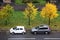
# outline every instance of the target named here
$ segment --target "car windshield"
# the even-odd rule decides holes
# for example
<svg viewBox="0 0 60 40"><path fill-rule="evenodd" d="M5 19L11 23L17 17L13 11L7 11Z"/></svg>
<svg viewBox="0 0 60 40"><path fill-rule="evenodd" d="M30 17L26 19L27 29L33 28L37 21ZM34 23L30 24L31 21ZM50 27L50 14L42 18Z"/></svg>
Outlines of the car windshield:
<svg viewBox="0 0 60 40"><path fill-rule="evenodd" d="M12 28L14 29L18 28L16 27Z"/></svg>
<svg viewBox="0 0 60 40"><path fill-rule="evenodd" d="M43 27L45 25L40 25L40 27Z"/></svg>
<svg viewBox="0 0 60 40"><path fill-rule="evenodd" d="M38 26L36 27L34 28L36 29L40 27Z"/></svg>

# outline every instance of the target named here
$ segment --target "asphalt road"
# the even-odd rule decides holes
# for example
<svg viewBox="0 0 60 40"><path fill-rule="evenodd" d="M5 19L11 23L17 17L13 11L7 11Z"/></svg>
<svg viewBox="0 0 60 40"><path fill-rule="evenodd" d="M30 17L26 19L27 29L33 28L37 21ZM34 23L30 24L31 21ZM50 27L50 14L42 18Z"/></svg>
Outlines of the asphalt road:
<svg viewBox="0 0 60 40"><path fill-rule="evenodd" d="M15 35L9 34L8 39L9 40L60 40L60 32L53 32L50 34L49 35L41 34L34 35L28 32L29 33L24 34L26 35L18 34L13 34Z"/></svg>

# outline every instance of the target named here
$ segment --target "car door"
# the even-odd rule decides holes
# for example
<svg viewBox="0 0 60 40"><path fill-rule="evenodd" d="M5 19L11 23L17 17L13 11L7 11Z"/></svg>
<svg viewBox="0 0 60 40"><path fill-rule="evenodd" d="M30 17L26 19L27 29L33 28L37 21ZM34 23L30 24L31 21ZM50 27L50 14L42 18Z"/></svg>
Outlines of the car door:
<svg viewBox="0 0 60 40"><path fill-rule="evenodd" d="M38 33L41 33L42 30L39 28L38 29Z"/></svg>
<svg viewBox="0 0 60 40"><path fill-rule="evenodd" d="M23 33L23 28L19 28L19 32L22 33Z"/></svg>
<svg viewBox="0 0 60 40"><path fill-rule="evenodd" d="M39 28L38 32L39 30L39 33L43 33L48 29L44 27L40 28Z"/></svg>
<svg viewBox="0 0 60 40"><path fill-rule="evenodd" d="M39 28L38 32L39 30L39 33L43 33L44 32L44 28Z"/></svg>

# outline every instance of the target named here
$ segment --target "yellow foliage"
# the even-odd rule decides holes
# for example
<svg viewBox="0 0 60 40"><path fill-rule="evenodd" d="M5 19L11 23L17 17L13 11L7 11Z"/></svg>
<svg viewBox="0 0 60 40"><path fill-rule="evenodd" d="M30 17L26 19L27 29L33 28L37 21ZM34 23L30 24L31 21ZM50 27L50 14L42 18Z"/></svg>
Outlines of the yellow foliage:
<svg viewBox="0 0 60 40"><path fill-rule="evenodd" d="M57 13L57 9L56 5L55 5L51 3L47 3L46 5L42 10L40 16L44 17L42 18L47 18L47 17L51 19L55 18L59 15Z"/></svg>
<svg viewBox="0 0 60 40"><path fill-rule="evenodd" d="M37 8L31 3L27 3L27 8L25 8L24 14L27 19L29 17L33 20L37 14Z"/></svg>
<svg viewBox="0 0 60 40"><path fill-rule="evenodd" d="M3 7L0 11L0 18L2 18L7 17L13 8L13 7L8 4L7 5Z"/></svg>

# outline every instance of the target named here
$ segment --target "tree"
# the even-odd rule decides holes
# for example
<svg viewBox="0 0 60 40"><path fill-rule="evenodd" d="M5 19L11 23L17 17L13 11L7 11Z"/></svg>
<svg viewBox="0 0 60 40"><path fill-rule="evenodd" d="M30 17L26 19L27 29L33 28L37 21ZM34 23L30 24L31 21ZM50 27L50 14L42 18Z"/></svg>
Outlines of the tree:
<svg viewBox="0 0 60 40"><path fill-rule="evenodd" d="M24 14L26 18L28 18L29 21L28 22L30 26L30 20L33 20L37 14L37 8L31 3L27 3L27 7L25 9Z"/></svg>
<svg viewBox="0 0 60 40"><path fill-rule="evenodd" d="M5 20L5 24L7 24L8 21L10 16L12 15L14 9L13 8L13 7L8 4L7 5L3 7L0 11L0 20Z"/></svg>
<svg viewBox="0 0 60 40"><path fill-rule="evenodd" d="M13 11L14 10L13 7L8 4L7 5L3 7L0 11L0 15L4 18L5 16L9 16L9 13L10 15Z"/></svg>
<svg viewBox="0 0 60 40"><path fill-rule="evenodd" d="M57 9L56 5L55 5L51 3L47 3L45 7L43 7L40 15L41 16L44 18L48 18L49 20L49 26L50 24L50 20L55 18L59 15L57 13Z"/></svg>

